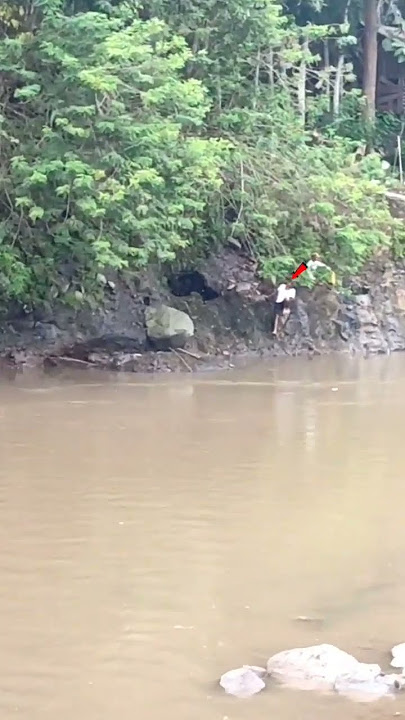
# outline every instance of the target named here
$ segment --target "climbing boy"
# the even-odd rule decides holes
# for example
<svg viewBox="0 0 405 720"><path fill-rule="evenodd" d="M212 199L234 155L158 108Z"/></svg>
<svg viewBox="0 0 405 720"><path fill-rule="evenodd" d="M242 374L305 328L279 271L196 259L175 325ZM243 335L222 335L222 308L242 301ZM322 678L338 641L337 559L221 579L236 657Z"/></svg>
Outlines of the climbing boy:
<svg viewBox="0 0 405 720"><path fill-rule="evenodd" d="M278 286L276 298L274 305L274 316L273 335L278 336L278 331L284 327L287 321L291 311L291 305L296 296L296 291L293 287L291 281L287 279L286 283L282 283Z"/></svg>

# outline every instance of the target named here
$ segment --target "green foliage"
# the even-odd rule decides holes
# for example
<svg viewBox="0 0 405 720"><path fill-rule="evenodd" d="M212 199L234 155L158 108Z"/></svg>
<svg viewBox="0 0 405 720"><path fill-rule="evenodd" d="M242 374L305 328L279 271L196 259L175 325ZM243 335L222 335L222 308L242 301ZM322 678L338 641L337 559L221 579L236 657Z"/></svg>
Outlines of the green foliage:
<svg viewBox="0 0 405 720"><path fill-rule="evenodd" d="M312 252L317 251L339 272L356 273L377 248L387 246L402 229L402 222L392 219L385 197L385 185L386 173L377 154L367 156L359 161L355 159L353 143L339 136L329 139L320 137L314 142L304 133L294 112L280 102L281 107L267 118L273 135L244 138L233 155L233 167L223 186L228 192L225 205L233 207L237 218L232 227L232 235L255 253L261 263L263 273L274 281L290 273L300 262L308 260Z"/></svg>
<svg viewBox="0 0 405 720"><path fill-rule="evenodd" d="M359 90L352 90L346 94L343 100L339 116L333 123L332 130L342 136L357 142L359 145L369 143L384 156L392 157L397 135L403 134L403 122L401 118L389 113L377 113L375 125L370 128L364 123L364 98ZM330 132L331 125L323 130Z"/></svg>

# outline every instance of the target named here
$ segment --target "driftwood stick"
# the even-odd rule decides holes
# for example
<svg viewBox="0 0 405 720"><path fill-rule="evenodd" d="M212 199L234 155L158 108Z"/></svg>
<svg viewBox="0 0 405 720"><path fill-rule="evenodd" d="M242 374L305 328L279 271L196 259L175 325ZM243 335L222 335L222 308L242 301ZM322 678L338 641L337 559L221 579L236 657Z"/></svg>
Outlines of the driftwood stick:
<svg viewBox="0 0 405 720"><path fill-rule="evenodd" d="M178 353L174 348L171 348L171 352L173 352L180 360L185 366L188 370L190 372L192 372L192 369L188 363L183 356Z"/></svg>
<svg viewBox="0 0 405 720"><path fill-rule="evenodd" d="M202 359L201 356L200 356L189 351L185 349L179 348L177 348L177 351L181 353L183 353L197 360L201 360Z"/></svg>
<svg viewBox="0 0 405 720"><path fill-rule="evenodd" d="M49 360L60 361L65 362L69 364L74 364L86 366L93 365L95 364L92 362L66 356L49 356Z"/></svg>

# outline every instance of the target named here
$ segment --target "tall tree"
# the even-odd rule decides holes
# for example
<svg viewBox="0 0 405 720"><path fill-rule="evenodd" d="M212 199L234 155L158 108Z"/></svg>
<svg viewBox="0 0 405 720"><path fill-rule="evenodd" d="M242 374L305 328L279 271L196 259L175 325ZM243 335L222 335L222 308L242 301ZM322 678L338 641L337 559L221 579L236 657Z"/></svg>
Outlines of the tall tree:
<svg viewBox="0 0 405 720"><path fill-rule="evenodd" d="M365 107L365 118L369 123L373 123L375 118L376 96L377 72L378 44L378 0L364 0L364 54L363 77L363 90L366 102Z"/></svg>

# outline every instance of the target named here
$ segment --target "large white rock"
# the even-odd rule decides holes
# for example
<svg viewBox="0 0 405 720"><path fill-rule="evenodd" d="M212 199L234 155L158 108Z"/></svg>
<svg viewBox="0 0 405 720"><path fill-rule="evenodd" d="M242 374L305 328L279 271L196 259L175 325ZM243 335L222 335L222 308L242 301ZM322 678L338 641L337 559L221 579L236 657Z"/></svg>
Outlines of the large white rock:
<svg viewBox="0 0 405 720"><path fill-rule="evenodd" d="M356 700L367 701L376 700L385 696L394 695L395 692L404 687L404 680L399 674L384 674L378 665L359 663L358 668L354 673L347 675L342 675L337 678L334 688L336 692Z"/></svg>
<svg viewBox="0 0 405 720"><path fill-rule="evenodd" d="M321 645L284 651L270 658L267 664L267 671L271 676L292 687L315 690L333 690L339 693L356 699L367 700L373 700L393 694L404 687L405 678L400 675L394 674L385 675L378 664L372 664L362 663L349 654L331 645Z"/></svg>
<svg viewBox="0 0 405 720"><path fill-rule="evenodd" d="M405 669L405 643L400 643L392 648L391 652L393 657L391 663L391 667Z"/></svg>
<svg viewBox="0 0 405 720"><path fill-rule="evenodd" d="M194 325L193 321L188 314L175 308L163 304L156 307L147 306L145 309L145 320L146 330L148 337L155 346L162 349L170 348L183 347L188 338L194 337Z"/></svg>
<svg viewBox="0 0 405 720"><path fill-rule="evenodd" d="M263 690L265 686L263 679L266 673L265 669L260 667L245 665L246 666L229 671L221 676L219 685L224 689L226 693L233 695L240 698L247 698Z"/></svg>
<svg viewBox="0 0 405 720"><path fill-rule="evenodd" d="M277 679L292 686L313 689L333 689L338 676L354 673L358 668L359 663L353 656L329 644L324 644L305 648L298 648L280 652L269 659L267 665L267 672Z"/></svg>

